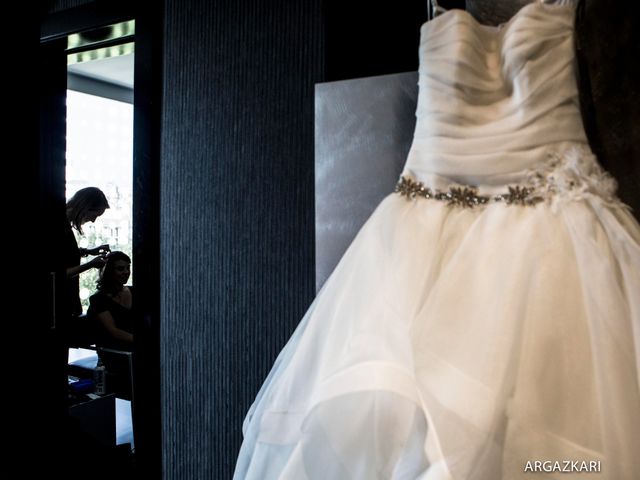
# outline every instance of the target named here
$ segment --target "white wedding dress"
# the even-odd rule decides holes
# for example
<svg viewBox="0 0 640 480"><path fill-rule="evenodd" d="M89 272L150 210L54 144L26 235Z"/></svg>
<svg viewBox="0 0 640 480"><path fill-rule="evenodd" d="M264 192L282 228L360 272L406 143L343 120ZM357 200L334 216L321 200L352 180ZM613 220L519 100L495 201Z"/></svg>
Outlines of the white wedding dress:
<svg viewBox="0 0 640 480"><path fill-rule="evenodd" d="M465 11L451 10L425 24L421 30L418 108L414 139L398 189L384 199L356 237L277 360L245 420L234 479L341 480L405 479L490 480L590 478L629 480L640 479L640 226L615 196L615 181L602 170L588 146L580 116L574 66L573 28L575 9L571 2L535 3L523 7L509 22L497 28L481 25ZM583 473L557 472L558 464Z"/></svg>

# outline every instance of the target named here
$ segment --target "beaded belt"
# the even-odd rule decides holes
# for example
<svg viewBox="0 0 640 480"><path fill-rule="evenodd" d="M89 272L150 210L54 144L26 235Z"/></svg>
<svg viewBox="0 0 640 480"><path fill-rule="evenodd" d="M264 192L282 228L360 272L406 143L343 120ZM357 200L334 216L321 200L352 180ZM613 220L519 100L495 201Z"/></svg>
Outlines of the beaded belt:
<svg viewBox="0 0 640 480"><path fill-rule="evenodd" d="M394 191L408 199L423 198L446 202L452 206L466 208L480 207L492 203L502 203L507 205L532 206L542 202L548 202L553 207L566 200L598 199L610 205L624 206L616 196L617 182L598 163L596 158L586 146L572 146L566 149L549 153L549 161L525 173L524 185L505 186L506 191L496 194L481 195L476 187L465 185L454 185L445 190L432 189L407 176L401 176Z"/></svg>
<svg viewBox="0 0 640 480"><path fill-rule="evenodd" d="M508 205L516 205L531 206L543 201L543 197L539 196L534 193L534 189L529 187L515 186L508 186L508 191L504 193L493 195L480 195L476 188L468 186L451 187L446 191L432 190L424 186L421 182L417 182L407 177L402 176L396 185L395 192L410 199L418 197L446 201L448 205L462 207L473 207L483 205L490 203L504 203Z"/></svg>

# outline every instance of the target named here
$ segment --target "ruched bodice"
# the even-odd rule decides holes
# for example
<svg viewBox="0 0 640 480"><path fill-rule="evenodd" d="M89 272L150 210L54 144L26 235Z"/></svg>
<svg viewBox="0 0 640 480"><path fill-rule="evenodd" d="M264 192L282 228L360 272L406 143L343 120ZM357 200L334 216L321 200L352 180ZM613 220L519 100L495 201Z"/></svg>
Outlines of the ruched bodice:
<svg viewBox="0 0 640 480"><path fill-rule="evenodd" d="M574 7L570 4L547 4L536 2L523 7L508 23L495 27L482 25L464 10L451 10L422 26L420 44L419 93L415 134L405 169L405 175L410 175L433 187L442 187L454 183L487 186L521 182L527 172L540 166L548 159L549 153L567 144L586 145L587 141L580 116L578 94L574 68L574 48L573 37Z"/></svg>

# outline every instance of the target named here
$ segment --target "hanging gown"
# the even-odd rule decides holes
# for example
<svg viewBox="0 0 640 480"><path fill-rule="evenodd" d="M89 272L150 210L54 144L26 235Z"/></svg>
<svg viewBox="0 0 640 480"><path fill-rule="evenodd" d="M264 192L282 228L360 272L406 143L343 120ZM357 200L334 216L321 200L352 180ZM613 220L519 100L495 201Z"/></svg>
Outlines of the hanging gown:
<svg viewBox="0 0 640 480"><path fill-rule="evenodd" d="M525 6L508 22L498 27L483 26L464 10L450 10L421 27L418 106L414 139L398 187L383 200L356 237L279 356L246 417L234 479L339 480L354 479L489 480L591 478L630 480L640 478L640 227L615 194L616 182L603 170L589 148L581 120L574 66L573 22L576 8L569 1L552 4L537 2Z"/></svg>

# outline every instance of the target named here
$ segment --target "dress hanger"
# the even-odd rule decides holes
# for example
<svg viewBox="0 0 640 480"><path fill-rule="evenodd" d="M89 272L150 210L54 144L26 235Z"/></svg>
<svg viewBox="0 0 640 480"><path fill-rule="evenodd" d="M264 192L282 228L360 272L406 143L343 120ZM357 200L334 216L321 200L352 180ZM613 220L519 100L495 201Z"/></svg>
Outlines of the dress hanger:
<svg viewBox="0 0 640 480"><path fill-rule="evenodd" d="M437 0L430 0L430 6L428 14L428 20L432 20L433 19L439 15L446 12L446 9L439 5Z"/></svg>

